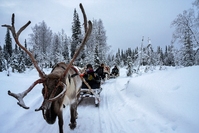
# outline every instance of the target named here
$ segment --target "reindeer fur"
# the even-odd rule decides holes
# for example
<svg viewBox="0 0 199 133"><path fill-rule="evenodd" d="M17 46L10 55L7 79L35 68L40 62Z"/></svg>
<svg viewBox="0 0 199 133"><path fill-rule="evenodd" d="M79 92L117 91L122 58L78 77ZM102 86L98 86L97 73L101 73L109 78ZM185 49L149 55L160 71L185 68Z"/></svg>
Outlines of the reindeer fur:
<svg viewBox="0 0 199 133"><path fill-rule="evenodd" d="M76 69L73 67L71 67L68 72L66 76L62 79L60 80L62 81L67 85L67 89L64 96L55 101L52 102L51 107L48 107L50 108L45 110L47 111L42 111L43 113L44 119L50 124L54 124L55 121L57 116L58 116L60 129L61 128L63 128L63 121L62 110L64 106L70 105L71 121L70 125L69 123L71 129L75 128L76 127L77 109L77 97L79 90L81 86L81 79L77 73L78 73ZM56 84L55 82L59 80L60 76L61 77L67 66L65 63L61 62L54 67L52 71L47 77L48 82L46 86L44 82L44 87L47 87L49 94L51 91L48 90L55 89L54 88ZM71 76L74 75L76 76ZM60 93L59 91L58 93ZM49 84L50 83L52 84Z"/></svg>

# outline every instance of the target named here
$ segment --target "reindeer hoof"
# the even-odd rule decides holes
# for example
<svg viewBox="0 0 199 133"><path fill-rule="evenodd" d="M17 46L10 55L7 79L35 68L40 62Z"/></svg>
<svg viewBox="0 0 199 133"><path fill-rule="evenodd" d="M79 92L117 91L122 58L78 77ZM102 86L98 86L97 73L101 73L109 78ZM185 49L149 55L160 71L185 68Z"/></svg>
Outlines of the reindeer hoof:
<svg viewBox="0 0 199 133"><path fill-rule="evenodd" d="M70 123L69 125L71 129L74 129L76 127L76 123Z"/></svg>

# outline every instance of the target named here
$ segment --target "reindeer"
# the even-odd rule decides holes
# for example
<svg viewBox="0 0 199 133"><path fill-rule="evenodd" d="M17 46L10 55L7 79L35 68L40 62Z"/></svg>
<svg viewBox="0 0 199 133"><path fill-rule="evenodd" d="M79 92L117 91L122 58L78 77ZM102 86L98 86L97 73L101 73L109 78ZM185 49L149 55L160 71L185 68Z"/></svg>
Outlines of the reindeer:
<svg viewBox="0 0 199 133"><path fill-rule="evenodd" d="M24 108L25 109L30 109L25 104L23 100L24 97L33 89L35 85L42 83L43 85L42 94L44 99L42 105L37 109L34 110L37 111L42 111L43 117L49 125L50 124L54 124L57 116L58 118L59 132L63 133L63 117L62 110L66 105L70 105L70 114L71 116L70 121L71 123L69 125L72 130L76 127L77 109L77 102L80 89L82 82L78 72L72 64L84 46L90 35L92 30L92 25L91 21L88 21L88 29L87 26L87 19L82 4L80 4L80 8L83 14L84 20L85 36L80 47L76 52L74 56L71 61L67 64L63 62L57 64L53 69L50 74L46 75L39 67L34 57L31 52L29 52L26 48L21 45L18 39L21 32L31 23L30 21L20 28L18 32L16 34L14 23L15 16L13 13L12 18L12 25L2 25L2 27L6 27L11 31L15 41L17 45L25 51L30 57L34 65L34 66L37 70L40 78L33 83L28 89L23 92L18 94L14 93L12 93L9 89L8 93L11 97L12 96L18 100L18 105Z"/></svg>

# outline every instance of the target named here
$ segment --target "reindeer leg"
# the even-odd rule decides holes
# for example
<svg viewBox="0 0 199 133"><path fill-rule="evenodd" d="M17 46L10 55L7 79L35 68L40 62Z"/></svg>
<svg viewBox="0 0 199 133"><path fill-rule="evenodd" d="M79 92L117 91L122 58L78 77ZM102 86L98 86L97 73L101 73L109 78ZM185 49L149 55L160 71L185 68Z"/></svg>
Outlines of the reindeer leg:
<svg viewBox="0 0 199 133"><path fill-rule="evenodd" d="M58 116L58 120L59 128L59 133L63 133L63 116L62 111L61 111Z"/></svg>
<svg viewBox="0 0 199 133"><path fill-rule="evenodd" d="M70 107L71 118L70 121L71 123L69 125L71 129L74 129L76 126L77 110L77 102L76 102L70 105Z"/></svg>

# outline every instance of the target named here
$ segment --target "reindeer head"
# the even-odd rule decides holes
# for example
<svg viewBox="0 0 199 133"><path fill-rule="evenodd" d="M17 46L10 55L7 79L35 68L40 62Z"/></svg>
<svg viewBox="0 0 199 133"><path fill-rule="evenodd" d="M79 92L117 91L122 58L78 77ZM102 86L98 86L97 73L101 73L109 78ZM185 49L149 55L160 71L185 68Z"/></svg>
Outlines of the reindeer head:
<svg viewBox="0 0 199 133"><path fill-rule="evenodd" d="M35 110L37 111L42 110L46 110L50 108L52 102L58 100L56 99L60 99L62 102L62 97L63 97L67 89L66 78L68 76L64 76L61 74L63 74L66 67L67 67L65 63L61 63L57 64L50 74L46 76L44 81L43 84L42 94L44 99L42 104L40 108ZM44 113L43 115L45 115Z"/></svg>

